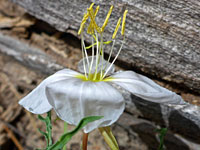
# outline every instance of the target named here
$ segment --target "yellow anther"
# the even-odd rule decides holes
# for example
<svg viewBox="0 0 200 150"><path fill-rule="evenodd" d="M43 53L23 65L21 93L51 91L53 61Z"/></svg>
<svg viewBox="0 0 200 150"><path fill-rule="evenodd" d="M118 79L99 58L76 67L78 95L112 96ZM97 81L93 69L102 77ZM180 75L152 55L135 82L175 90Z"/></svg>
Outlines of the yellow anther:
<svg viewBox="0 0 200 150"><path fill-rule="evenodd" d="M97 31L98 32L100 33L101 32L101 28L96 24L95 19L94 13L92 8L89 8L88 11L89 15L91 19L91 23L92 23L94 27Z"/></svg>
<svg viewBox="0 0 200 150"><path fill-rule="evenodd" d="M93 21L91 21L88 27L87 32L89 34L93 34L94 32L94 26L92 22ZM93 12L93 9L90 10ZM89 13L88 12L88 14L89 14Z"/></svg>
<svg viewBox="0 0 200 150"><path fill-rule="evenodd" d="M99 10L100 6L97 6L95 10L94 16L96 17L97 14Z"/></svg>
<svg viewBox="0 0 200 150"><path fill-rule="evenodd" d="M91 21L88 27L87 33L90 34L94 34L94 28L95 28L92 22L93 21ZM99 8L99 6L97 6L94 13L94 20L98 12ZM93 13L93 9L91 8L92 13Z"/></svg>
<svg viewBox="0 0 200 150"><path fill-rule="evenodd" d="M78 35L80 35L84 28L86 22L89 16L88 12L84 14L80 27L78 33ZM94 4L95 3L92 3L89 8L89 9L93 9L92 8Z"/></svg>
<svg viewBox="0 0 200 150"><path fill-rule="evenodd" d="M105 28L106 27L110 16L112 12L113 6L113 4L110 8L110 9L107 15L103 25L102 24L101 32L103 32Z"/></svg>
<svg viewBox="0 0 200 150"><path fill-rule="evenodd" d="M121 31L121 35L124 35L125 29L125 23L126 17L128 10L125 10L124 14L123 15L122 27Z"/></svg>
<svg viewBox="0 0 200 150"><path fill-rule="evenodd" d="M78 35L80 35L84 28L86 22L89 16L89 14L87 13L85 13L82 20L78 33Z"/></svg>
<svg viewBox="0 0 200 150"><path fill-rule="evenodd" d="M92 3L89 8L90 9L93 7L94 3Z"/></svg>
<svg viewBox="0 0 200 150"><path fill-rule="evenodd" d="M118 20L116 27L113 34L112 39L115 39L119 28L120 26L121 20L121 16Z"/></svg>

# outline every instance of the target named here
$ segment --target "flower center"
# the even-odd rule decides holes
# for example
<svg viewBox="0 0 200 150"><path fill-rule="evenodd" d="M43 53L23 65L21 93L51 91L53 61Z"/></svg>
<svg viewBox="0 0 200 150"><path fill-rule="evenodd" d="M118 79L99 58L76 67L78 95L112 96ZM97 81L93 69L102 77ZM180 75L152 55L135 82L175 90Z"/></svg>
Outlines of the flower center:
<svg viewBox="0 0 200 150"><path fill-rule="evenodd" d="M99 74L98 72L96 76L96 74L92 74L88 75L88 77L85 76L81 74L76 76L75 77L84 81L98 82L103 81L105 82L108 81L112 80L112 77L107 77L102 79L101 76L100 72ZM96 77L96 78L93 77L97 76Z"/></svg>
<svg viewBox="0 0 200 150"><path fill-rule="evenodd" d="M101 76L100 72L99 74L98 72L95 79L94 76L95 78L95 74L91 74L87 76L89 77L87 77L81 74L76 76L75 77L82 80L82 81L86 81L97 82L104 81L105 82L110 81L114 78L110 77L107 77L102 79Z"/></svg>

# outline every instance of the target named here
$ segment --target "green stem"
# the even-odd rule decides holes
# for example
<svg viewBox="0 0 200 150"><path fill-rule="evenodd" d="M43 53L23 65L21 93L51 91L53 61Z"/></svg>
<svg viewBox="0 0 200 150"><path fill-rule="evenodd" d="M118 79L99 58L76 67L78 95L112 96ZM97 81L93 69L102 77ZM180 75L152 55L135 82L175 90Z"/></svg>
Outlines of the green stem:
<svg viewBox="0 0 200 150"><path fill-rule="evenodd" d="M157 132L159 132L159 136L160 142L158 149L159 150L163 150L164 148L164 138L167 132L167 128L160 128L162 129L158 129Z"/></svg>
<svg viewBox="0 0 200 150"><path fill-rule="evenodd" d="M47 117L49 120L49 124L47 126L48 135L49 139L48 138L49 142L49 146L52 145L53 141L52 143L52 130L51 117L51 111L50 111L48 112L47 113Z"/></svg>
<svg viewBox="0 0 200 150"><path fill-rule="evenodd" d="M51 111L49 111L48 113L47 111L47 116L45 118L40 115L38 115L38 119L39 119L45 123L46 127L46 131L45 132L40 130L41 129L38 129L41 134L45 137L47 144L46 148L47 148L53 144L52 137L52 130L51 115Z"/></svg>
<svg viewBox="0 0 200 150"><path fill-rule="evenodd" d="M65 121L64 123L64 133L65 135L68 131L68 125ZM67 150L67 146L65 145L63 148L63 150Z"/></svg>

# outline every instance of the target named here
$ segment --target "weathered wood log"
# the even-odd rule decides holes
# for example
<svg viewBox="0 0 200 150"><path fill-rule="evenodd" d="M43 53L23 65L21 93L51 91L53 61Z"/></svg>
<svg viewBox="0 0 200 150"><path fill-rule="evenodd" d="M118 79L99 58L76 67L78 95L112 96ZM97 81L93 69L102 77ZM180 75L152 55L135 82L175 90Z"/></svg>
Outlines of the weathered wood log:
<svg viewBox="0 0 200 150"><path fill-rule="evenodd" d="M50 73L51 74L58 70L63 69L63 67L55 63L57 62L48 56L43 52L36 48L30 47L26 44L19 41L18 40L2 34L0 32L0 52L4 53L15 58L15 59L19 61L23 64L27 66L37 70L41 70L43 73L48 74Z"/></svg>
<svg viewBox="0 0 200 150"><path fill-rule="evenodd" d="M133 132L139 134L139 136L146 135L154 141L155 141L155 133L150 131L152 129L156 129L156 125L165 126L169 129L170 133L167 137L167 140L171 146L183 148L188 149L197 150L200 146L200 134L199 136L200 128L200 107L189 104L184 106L162 105L148 102L137 97L124 90L120 89L122 93L126 100L126 113L123 114L126 116L122 116L118 124L129 131L131 135ZM42 52L42 50L34 48L23 42L21 42L14 38L10 37L6 35L0 34L0 52L8 55L13 57L25 65L46 74L51 74L55 71L64 67L59 65L54 61L46 54ZM145 137L141 137L146 143L150 147L155 149L158 143L154 145L147 142ZM137 118L144 118L138 120ZM171 140L172 138L177 140ZM177 135L173 135L176 133Z"/></svg>
<svg viewBox="0 0 200 150"><path fill-rule="evenodd" d="M112 33L119 15L121 17L125 8L129 10L127 18L126 31L127 40L123 51L118 58L133 69L136 69L157 77L183 85L199 93L200 93L200 49L199 51L200 43L200 22L199 24L200 16L200 2L197 0L190 1L190 0L159 1L153 0L138 0L134 1L130 0L122 1L108 1L104 0L102 1L97 1L96 4L101 6L98 16L98 22L102 22L109 8L109 5L114 4L115 8L113 12L108 26L105 33L105 37L108 39ZM27 10L27 12L38 18L47 22L58 30L60 31L67 32L73 31L77 32L84 12L91 2L82 0L76 1L59 0L55 2L54 0L10 0L13 2L20 5ZM87 42L91 42L87 36ZM118 51L115 48L114 55Z"/></svg>

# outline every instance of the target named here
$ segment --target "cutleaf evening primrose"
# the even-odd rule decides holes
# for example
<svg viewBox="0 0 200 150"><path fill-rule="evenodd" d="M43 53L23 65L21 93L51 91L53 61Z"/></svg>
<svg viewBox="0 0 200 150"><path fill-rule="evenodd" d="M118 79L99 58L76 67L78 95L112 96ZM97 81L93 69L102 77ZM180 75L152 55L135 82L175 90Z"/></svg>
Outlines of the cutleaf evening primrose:
<svg viewBox="0 0 200 150"><path fill-rule="evenodd" d="M81 37L81 43L83 59L79 62L78 67L79 72L68 69L61 70L50 76L40 83L32 92L22 99L19 103L21 105L29 111L36 114L42 114L48 112L53 108L60 118L70 124L77 125L81 119L87 116L103 116L102 119L87 124L84 128L84 132L88 133L97 128L109 126L118 120L118 119L123 112L125 107L125 102L121 93L112 85L114 84L119 86L139 97L145 100L158 103L185 104L185 103L181 97L175 93L168 90L160 86L150 79L144 76L131 71L114 72L114 63L121 51L125 40L125 26L127 10L124 13L123 18L119 18L116 24L116 27L111 37L110 41L104 41L103 34L112 12L113 6L111 6L107 16L101 28L95 20L99 10L99 6L98 5L94 11L94 4L92 4L84 15L78 33ZM116 42L117 33L120 28L121 25L121 35L123 40L115 58L110 62L112 53ZM84 38L83 34L86 28L87 22L88 24L87 32L91 37L91 47L92 55L88 56L87 49L84 42ZM105 44L109 44L112 43L108 59L105 61L104 54L104 48Z"/></svg>

